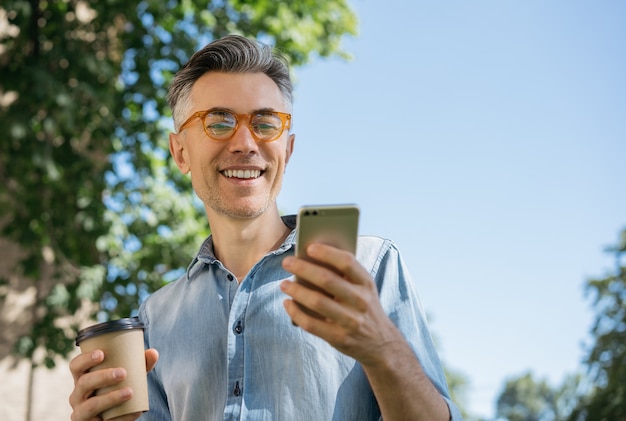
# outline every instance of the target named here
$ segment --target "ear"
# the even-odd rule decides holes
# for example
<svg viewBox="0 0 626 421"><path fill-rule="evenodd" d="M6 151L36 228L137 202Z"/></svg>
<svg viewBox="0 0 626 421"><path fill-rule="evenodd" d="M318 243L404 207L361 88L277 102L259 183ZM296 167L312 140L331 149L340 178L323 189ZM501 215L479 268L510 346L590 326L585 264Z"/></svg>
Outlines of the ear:
<svg viewBox="0 0 626 421"><path fill-rule="evenodd" d="M285 166L285 170L294 149L295 139L295 134L290 134L286 144L286 151Z"/></svg>
<svg viewBox="0 0 626 421"><path fill-rule="evenodd" d="M173 158L181 172L185 174L189 173L190 169L190 164L188 155L188 151L185 145L184 139L184 135L173 133L169 133L169 144L170 152Z"/></svg>

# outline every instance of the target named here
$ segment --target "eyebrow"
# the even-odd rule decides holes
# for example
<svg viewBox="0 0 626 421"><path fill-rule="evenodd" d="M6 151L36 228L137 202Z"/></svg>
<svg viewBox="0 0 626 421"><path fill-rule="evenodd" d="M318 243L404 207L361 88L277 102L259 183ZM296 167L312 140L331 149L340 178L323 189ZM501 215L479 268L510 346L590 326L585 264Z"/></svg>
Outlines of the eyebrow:
<svg viewBox="0 0 626 421"><path fill-rule="evenodd" d="M251 112L247 113L236 113L233 109L226 107L213 107L213 108L206 110L210 112L217 111L226 111L235 114L255 114L272 112L276 112L276 110L270 107L266 107L252 110Z"/></svg>

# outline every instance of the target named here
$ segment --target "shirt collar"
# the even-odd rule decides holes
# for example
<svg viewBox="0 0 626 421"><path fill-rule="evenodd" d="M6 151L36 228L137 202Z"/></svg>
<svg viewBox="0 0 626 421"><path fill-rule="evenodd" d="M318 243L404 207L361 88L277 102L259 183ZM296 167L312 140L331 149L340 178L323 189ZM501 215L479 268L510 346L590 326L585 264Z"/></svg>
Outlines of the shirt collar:
<svg viewBox="0 0 626 421"><path fill-rule="evenodd" d="M210 264L218 261L214 254L213 241L211 234L202 244L197 255L195 257L187 269L187 274L189 274L193 267L199 262ZM278 249L272 252L273 253L283 252L287 250L295 244L296 215L286 215L281 217L283 223L292 230Z"/></svg>

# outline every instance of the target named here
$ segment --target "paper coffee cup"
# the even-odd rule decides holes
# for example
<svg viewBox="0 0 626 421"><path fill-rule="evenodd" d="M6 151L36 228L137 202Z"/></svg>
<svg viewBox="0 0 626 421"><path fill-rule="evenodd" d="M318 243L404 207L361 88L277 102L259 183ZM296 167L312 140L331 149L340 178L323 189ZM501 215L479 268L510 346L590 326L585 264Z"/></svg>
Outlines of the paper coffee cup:
<svg viewBox="0 0 626 421"><path fill-rule="evenodd" d="M76 345L80 347L83 354L100 348L104 353L104 359L102 363L92 368L91 371L107 368L114 368L123 367L127 372L127 377L121 382L115 385L96 390L96 396L126 387L132 388L133 394L131 399L118 406L109 409L100 414L105 421L127 414L148 411L149 407L145 352L144 346L143 323L137 318L124 318L94 325L80 330L76 339Z"/></svg>

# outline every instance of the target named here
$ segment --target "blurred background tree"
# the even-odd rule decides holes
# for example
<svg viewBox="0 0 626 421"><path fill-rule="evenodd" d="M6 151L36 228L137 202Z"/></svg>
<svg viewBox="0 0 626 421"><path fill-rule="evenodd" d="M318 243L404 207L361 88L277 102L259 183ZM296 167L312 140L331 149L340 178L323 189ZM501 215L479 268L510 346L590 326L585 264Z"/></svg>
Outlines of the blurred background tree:
<svg viewBox="0 0 626 421"><path fill-rule="evenodd" d="M178 276L209 231L203 211L194 199L188 179L175 170L168 158L165 94L169 82L175 72L199 46L231 32L255 37L279 48L296 68L317 56L347 56L340 47L342 36L356 33L357 19L344 0L244 1L203 0L137 1L129 0L85 1L7 0L0 7L0 124L6 137L0 143L0 250L6 251L0 270L0 321L13 329L2 328L2 359L10 348L20 357L30 358L33 365L53 366L56 355L66 357L74 348L73 339L79 323L92 317L103 320L131 315L148 294Z"/></svg>
<svg viewBox="0 0 626 421"><path fill-rule="evenodd" d="M512 377L505 381L503 389L496 402L496 411L497 419L513 421L566 421L579 400L582 377L578 375L569 375L560 386L552 386L544 379L536 379L530 371L521 375Z"/></svg>
<svg viewBox="0 0 626 421"><path fill-rule="evenodd" d="M588 370L589 380L593 385L591 392L584 398L580 400L570 419L574 421L592 420L603 421L626 421L626 265L623 259L626 254L626 230L624 230L617 245L607 248L607 252L615 255L615 271L603 278L590 280L586 286L587 295L591 295L596 313L591 332L594 342L590 348L586 361Z"/></svg>
<svg viewBox="0 0 626 421"><path fill-rule="evenodd" d="M560 386L552 386L542 379L538 380L530 373L508 379L505 383L496 403L497 418L512 421L626 421L626 269L623 258L626 253L626 230L624 230L617 245L607 248L607 252L615 256L615 272L601 279L591 279L586 284L586 294L592 297L592 305L596 313L591 330L593 344L589 347L588 354L584 362L587 367L586 373L568 375Z"/></svg>

